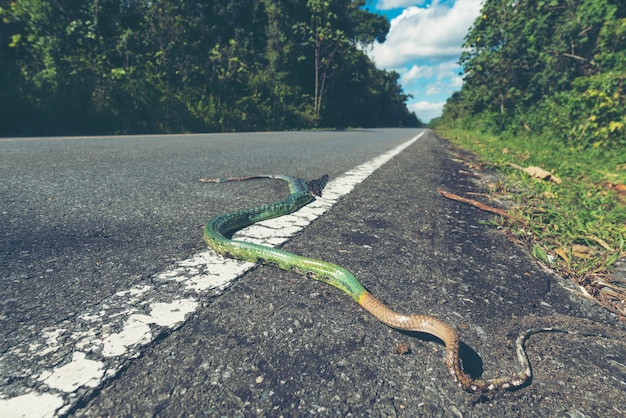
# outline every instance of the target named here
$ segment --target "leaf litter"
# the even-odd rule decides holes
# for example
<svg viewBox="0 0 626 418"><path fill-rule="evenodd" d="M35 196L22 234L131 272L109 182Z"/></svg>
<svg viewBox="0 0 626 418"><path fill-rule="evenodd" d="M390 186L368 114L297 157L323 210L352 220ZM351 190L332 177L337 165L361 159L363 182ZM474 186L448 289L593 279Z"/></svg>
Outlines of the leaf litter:
<svg viewBox="0 0 626 418"><path fill-rule="evenodd" d="M532 254L542 262L545 268L572 281L577 287L579 296L592 300L616 315L621 321L626 322L626 251L623 238L612 245L602 238L593 234L575 235L570 231L561 231L566 235L574 235L564 240L557 234L544 234L541 230L545 228L559 231L559 222L550 223L548 218L563 216L558 213L558 208L544 208L541 201L557 198L558 191L544 191L531 199L518 199L513 209L503 209L466 197L439 190L440 195L500 216L494 223L507 227L514 241L531 245ZM510 197L510 189L485 178L482 174L483 164L468 161L468 157L458 156L472 174L460 173L466 176L481 179L491 191L489 199ZM521 171L538 181L549 182L560 188L570 186L552 173L539 167L529 166L525 168L513 163L505 165ZM623 206L626 202L626 185L605 182L602 186L604 190L615 193L619 205ZM524 192L533 194L531 189ZM615 267L622 271L618 274ZM626 231L626 224L621 231Z"/></svg>

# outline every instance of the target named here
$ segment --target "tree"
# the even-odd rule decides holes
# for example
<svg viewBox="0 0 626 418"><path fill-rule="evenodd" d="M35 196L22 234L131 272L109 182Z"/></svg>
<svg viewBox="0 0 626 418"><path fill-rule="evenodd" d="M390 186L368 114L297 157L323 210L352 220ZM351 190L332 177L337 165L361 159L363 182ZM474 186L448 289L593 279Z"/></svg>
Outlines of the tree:
<svg viewBox="0 0 626 418"><path fill-rule="evenodd" d="M468 33L460 63L464 68L464 84L459 96L444 108L444 120L453 113L472 118L477 116L489 127L499 132L517 133L521 128L538 133L548 131L551 137L583 146L626 143L626 101L623 90L623 81L626 77L626 13L619 0L517 0L487 0L483 6L482 13Z"/></svg>
<svg viewBox="0 0 626 418"><path fill-rule="evenodd" d="M2 68L0 112L15 115L10 124L0 125L0 134L69 134L257 130L305 128L315 125L329 127L389 119L369 113L354 115L352 99L359 101L364 112L374 112L376 100L382 100L380 107L395 113L390 119L401 120L408 114L397 81L386 72L378 72L356 46L383 39L389 27L386 19L363 10L364 0L282 0L201 2L186 0L91 0L80 2L65 0L15 0L0 8L0 61ZM346 92L347 85L361 90Z"/></svg>

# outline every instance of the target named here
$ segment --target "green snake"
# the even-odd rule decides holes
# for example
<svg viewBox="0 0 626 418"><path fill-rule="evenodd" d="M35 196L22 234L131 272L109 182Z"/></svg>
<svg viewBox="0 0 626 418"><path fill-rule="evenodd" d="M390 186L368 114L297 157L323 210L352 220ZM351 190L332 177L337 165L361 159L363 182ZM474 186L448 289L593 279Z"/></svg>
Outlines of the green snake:
<svg viewBox="0 0 626 418"><path fill-rule="evenodd" d="M245 177L212 179L201 179L201 181L215 183L263 178L281 179L288 183L290 194L285 199L271 203L218 215L209 220L204 229L204 238L209 246L226 257L269 265L323 282L341 290L347 294L363 308L384 324L398 330L418 332L430 334L440 339L446 346L445 362L451 376L465 391L474 392L519 388L529 383L532 378L531 367L524 349L524 342L532 334L545 331L568 332L554 328L531 329L519 335L516 341L516 353L522 369L510 377L486 380L474 379L464 372L459 355L460 339L458 332L450 325L430 315L405 315L395 312L372 295L348 270L330 263L297 255L278 249L243 241L230 239L235 231L260 221L282 216L296 211L319 197L328 180L327 175L307 183L304 179L281 175L259 175Z"/></svg>

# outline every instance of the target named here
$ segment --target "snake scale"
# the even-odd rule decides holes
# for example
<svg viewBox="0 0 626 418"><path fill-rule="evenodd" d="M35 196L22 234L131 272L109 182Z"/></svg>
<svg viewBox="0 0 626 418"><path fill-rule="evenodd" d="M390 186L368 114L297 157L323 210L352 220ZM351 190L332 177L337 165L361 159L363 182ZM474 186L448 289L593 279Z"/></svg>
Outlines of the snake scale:
<svg viewBox="0 0 626 418"><path fill-rule="evenodd" d="M467 392L483 392L487 391L519 388L529 383L532 377L531 367L524 349L524 343L531 334L548 331L568 332L555 328L530 329L520 334L516 341L516 353L521 367L520 371L506 378L484 380L474 379L464 372L459 355L460 339L458 332L450 325L430 315L403 315L392 310L367 291L361 283L346 269L330 263L297 255L278 249L242 241L229 239L235 231L260 221L285 215L296 211L319 197L328 180L326 175L319 179L307 182L304 179L281 175L259 175L245 177L210 179L201 179L201 181L215 183L263 178L281 179L288 183L290 194L285 199L271 203L218 215L209 220L204 229L204 238L208 245L219 253L227 257L269 265L323 282L340 289L381 322L394 329L431 334L441 340L446 346L445 362L451 376Z"/></svg>

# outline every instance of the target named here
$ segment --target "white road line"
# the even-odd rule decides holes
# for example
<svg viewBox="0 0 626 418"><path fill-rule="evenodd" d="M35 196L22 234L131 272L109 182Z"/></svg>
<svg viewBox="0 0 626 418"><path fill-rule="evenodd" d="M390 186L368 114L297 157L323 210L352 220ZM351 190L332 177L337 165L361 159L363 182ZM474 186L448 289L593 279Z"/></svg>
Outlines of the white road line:
<svg viewBox="0 0 626 418"><path fill-rule="evenodd" d="M195 311L206 296L220 294L233 280L247 272L255 264L224 258L209 249L177 264L154 278L153 284L142 284L117 293L72 319L41 330L38 339L14 346L0 356L0 371L3 382L14 381L18 382L0 387L0 416L5 418L20 417L53 417L66 413L83 397L117 374L129 360L138 356L142 347L150 343L161 333L180 327L188 316ZM256 224L237 233L235 237L264 245L277 246L284 243L331 207L377 169L420 138L423 133L330 181L324 190L324 196L295 213Z"/></svg>

